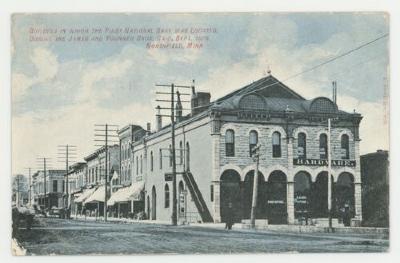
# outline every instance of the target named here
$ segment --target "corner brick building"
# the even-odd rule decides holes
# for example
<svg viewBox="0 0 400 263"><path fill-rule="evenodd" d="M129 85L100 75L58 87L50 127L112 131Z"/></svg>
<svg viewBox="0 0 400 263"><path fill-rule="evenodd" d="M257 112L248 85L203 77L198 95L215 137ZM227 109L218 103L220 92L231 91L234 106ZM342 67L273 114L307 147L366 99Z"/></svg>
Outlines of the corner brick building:
<svg viewBox="0 0 400 263"><path fill-rule="evenodd" d="M332 182L332 210L335 224L359 224L362 218L359 144L359 126L362 116L357 113L349 113L339 110L335 102L325 97L319 97L308 100L295 92L275 78L269 75L210 103L210 93L196 92L193 86L191 102L192 108L190 115L183 116L177 110L176 137L176 145L178 216L180 222L225 222L229 207L233 207L235 222L250 218L255 163L251 155L251 149L259 143L260 149L258 202L256 218L272 224L307 224L326 225L328 216L328 139L327 119L332 119L331 136ZM139 140L132 142L131 175L132 183L144 181L145 210L149 218L155 220L170 221L172 212L172 181L168 175L171 171L172 163L170 158L171 130L169 125L162 127L161 116L157 114L157 128L155 132L148 132ZM345 211L351 218L350 222L341 220Z"/></svg>

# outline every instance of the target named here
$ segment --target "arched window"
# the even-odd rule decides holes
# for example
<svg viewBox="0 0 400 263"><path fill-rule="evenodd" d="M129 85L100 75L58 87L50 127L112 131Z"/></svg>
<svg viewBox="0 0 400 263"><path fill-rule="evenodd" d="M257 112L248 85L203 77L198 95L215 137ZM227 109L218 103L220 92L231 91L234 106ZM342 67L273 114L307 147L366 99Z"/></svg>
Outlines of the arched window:
<svg viewBox="0 0 400 263"><path fill-rule="evenodd" d="M182 166L183 162L183 154L184 156L183 152L184 154L183 149L183 144L181 140L179 143L179 154L180 152L179 157L180 163Z"/></svg>
<svg viewBox="0 0 400 263"><path fill-rule="evenodd" d="M235 155L235 150L234 146L235 138L234 131L232 130L227 130L225 134L225 144L226 156L230 157Z"/></svg>
<svg viewBox="0 0 400 263"><path fill-rule="evenodd" d="M258 133L256 131L252 130L249 135L249 152L250 158L253 154L252 151L256 146L258 142Z"/></svg>
<svg viewBox="0 0 400 263"><path fill-rule="evenodd" d="M173 161L172 158L173 160L172 155L172 148L170 144L169 146L169 166L172 167L172 163Z"/></svg>
<svg viewBox="0 0 400 263"><path fill-rule="evenodd" d="M319 140L320 155L320 159L327 159L328 155L327 137L327 135L325 134L321 134Z"/></svg>
<svg viewBox="0 0 400 263"><path fill-rule="evenodd" d="M297 150L298 158L301 159L306 159L306 134L304 133L299 133L298 136L298 141Z"/></svg>
<svg viewBox="0 0 400 263"><path fill-rule="evenodd" d="M143 172L143 159L141 154L140 156L140 174L144 173Z"/></svg>
<svg viewBox="0 0 400 263"><path fill-rule="evenodd" d="M341 155L342 159L349 159L349 136L347 134L343 134L341 137Z"/></svg>
<svg viewBox="0 0 400 263"><path fill-rule="evenodd" d="M186 170L189 171L190 171L190 147L188 141L186 144Z"/></svg>
<svg viewBox="0 0 400 263"><path fill-rule="evenodd" d="M150 170L153 171L153 153L151 150L150 157Z"/></svg>
<svg viewBox="0 0 400 263"><path fill-rule="evenodd" d="M281 157L281 134L278 132L274 132L272 135L272 151L273 157Z"/></svg>
<svg viewBox="0 0 400 263"><path fill-rule="evenodd" d="M159 149L159 167L161 171L162 167L162 162L163 164L162 155L162 149Z"/></svg>
<svg viewBox="0 0 400 263"><path fill-rule="evenodd" d="M136 157L136 175L138 175L139 171L139 160L137 155Z"/></svg>
<svg viewBox="0 0 400 263"><path fill-rule="evenodd" d="M169 187L167 183L165 186L165 206L163 207L168 208L169 208L170 204L170 196Z"/></svg>

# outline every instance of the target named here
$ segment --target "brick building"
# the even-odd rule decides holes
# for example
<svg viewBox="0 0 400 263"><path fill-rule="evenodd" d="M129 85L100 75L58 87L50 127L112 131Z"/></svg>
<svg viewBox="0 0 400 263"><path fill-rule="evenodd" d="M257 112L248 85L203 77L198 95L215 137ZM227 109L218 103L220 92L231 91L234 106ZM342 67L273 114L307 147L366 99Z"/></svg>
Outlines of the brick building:
<svg viewBox="0 0 400 263"><path fill-rule="evenodd" d="M379 150L377 152L365 154L361 156L361 175L362 187L363 209L362 208L363 216L363 225L377 227L389 227L389 151Z"/></svg>
<svg viewBox="0 0 400 263"><path fill-rule="evenodd" d="M180 222L196 221L209 222L224 222L232 205L236 222L250 218L253 179L255 166L251 153L253 147L260 144L260 156L257 219L267 220L269 224L299 224L304 222L322 225L327 224L328 212L328 174L327 163L328 145L327 122L328 118L333 119L331 131L332 185L332 208L335 225L341 223L343 211L350 212L353 224L362 220L359 142L359 126L362 116L357 113L349 113L339 110L335 102L325 97L306 99L270 75L228 94L210 103L210 93L192 91L191 113L183 117L178 109L175 135L177 172L178 218ZM145 210L150 219L166 221L170 221L172 210L172 182L168 175L171 171L172 163L170 152L171 146L171 126L161 126L161 115L157 115L157 131L149 132L139 140L132 143L131 171L133 184L144 180Z"/></svg>

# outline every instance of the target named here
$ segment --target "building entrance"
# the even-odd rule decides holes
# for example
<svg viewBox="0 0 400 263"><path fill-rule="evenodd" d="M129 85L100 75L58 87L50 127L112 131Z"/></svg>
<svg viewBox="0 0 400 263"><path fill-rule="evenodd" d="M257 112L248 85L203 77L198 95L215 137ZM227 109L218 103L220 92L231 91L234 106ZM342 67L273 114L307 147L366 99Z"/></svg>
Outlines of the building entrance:
<svg viewBox="0 0 400 263"><path fill-rule="evenodd" d="M335 190L335 198L334 198L336 205L336 217L346 226L350 226L351 217L352 219L355 213L354 204L354 178L350 173L344 172L339 175L336 185Z"/></svg>
<svg viewBox="0 0 400 263"><path fill-rule="evenodd" d="M151 218L152 220L156 220L156 190L154 186L153 185L152 192L152 201L151 214Z"/></svg>
<svg viewBox="0 0 400 263"><path fill-rule="evenodd" d="M235 222L240 222L242 214L241 210L240 191L240 175L234 170L227 170L221 175L220 182L220 206L221 222L227 222L227 220L231 219Z"/></svg>
<svg viewBox="0 0 400 263"><path fill-rule="evenodd" d="M178 198L179 196L178 203L178 216L181 221L186 221L186 193L184 188L184 184L181 180L179 183L178 190Z"/></svg>
<svg viewBox="0 0 400 263"><path fill-rule="evenodd" d="M270 174L268 181L268 191L267 204L268 224L287 224L287 179L285 174L281 171L275 171Z"/></svg>
<svg viewBox="0 0 400 263"><path fill-rule="evenodd" d="M311 176L307 172L301 171L295 175L294 180L294 200L295 218L299 220L299 222L307 224L309 223L309 219L311 215L311 210L310 212L311 204L311 184L312 186Z"/></svg>
<svg viewBox="0 0 400 263"><path fill-rule="evenodd" d="M328 204L328 172L324 171L325 172L320 172L317 176L313 189L312 206L312 214L314 218L325 218L329 217ZM334 189L334 185L332 182L331 188L332 194ZM333 178L331 175L331 179L333 183Z"/></svg>
<svg viewBox="0 0 400 263"><path fill-rule="evenodd" d="M252 201L253 196L254 176L254 170L247 173L244 180L242 190L242 212L243 210L242 219L250 219L251 215ZM267 219L267 205L266 201L267 191L267 186L263 174L259 171L258 178L258 191L257 200L256 219Z"/></svg>

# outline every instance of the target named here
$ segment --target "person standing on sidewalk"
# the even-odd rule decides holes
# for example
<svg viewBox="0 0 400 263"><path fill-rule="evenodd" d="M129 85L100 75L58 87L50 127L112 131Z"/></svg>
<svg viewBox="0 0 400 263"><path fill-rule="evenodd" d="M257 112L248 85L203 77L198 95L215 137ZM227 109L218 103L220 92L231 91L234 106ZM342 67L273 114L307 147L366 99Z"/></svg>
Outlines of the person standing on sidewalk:
<svg viewBox="0 0 400 263"><path fill-rule="evenodd" d="M227 211L226 220L226 224L225 229L231 230L234 223L234 216L233 207L231 202L229 202Z"/></svg>

